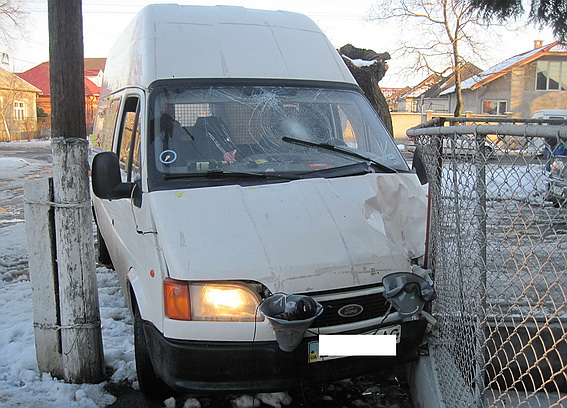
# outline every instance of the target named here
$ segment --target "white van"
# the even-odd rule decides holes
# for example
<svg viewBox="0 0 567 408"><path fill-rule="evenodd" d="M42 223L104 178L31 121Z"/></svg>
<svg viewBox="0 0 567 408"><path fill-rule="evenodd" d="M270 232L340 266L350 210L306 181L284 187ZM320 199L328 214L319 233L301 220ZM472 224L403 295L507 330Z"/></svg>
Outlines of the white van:
<svg viewBox="0 0 567 408"><path fill-rule="evenodd" d="M532 113L532 118L535 119L561 120L567 120L567 109L542 109L544 110L539 110Z"/></svg>
<svg viewBox="0 0 567 408"><path fill-rule="evenodd" d="M97 153L92 164L93 201L99 233L99 259L114 266L134 317L136 363L141 390L149 397L163 396L170 388L180 391L269 391L287 389L296 385L350 377L416 357L428 323L417 309L407 315L389 306L382 281L387 274L412 272L412 266L424 254L426 200L417 176L410 169L333 46L311 19L299 14L221 6L209 7L169 5L145 6L118 40L107 60L93 141ZM320 334L396 334L397 357L354 357L323 359L317 354ZM276 336L272 316L293 323L307 316L313 322L298 344L286 350ZM298 296L306 301L286 303L278 317L259 312L260 306L277 294ZM411 284L403 290L390 290L401 297L417 288Z"/></svg>

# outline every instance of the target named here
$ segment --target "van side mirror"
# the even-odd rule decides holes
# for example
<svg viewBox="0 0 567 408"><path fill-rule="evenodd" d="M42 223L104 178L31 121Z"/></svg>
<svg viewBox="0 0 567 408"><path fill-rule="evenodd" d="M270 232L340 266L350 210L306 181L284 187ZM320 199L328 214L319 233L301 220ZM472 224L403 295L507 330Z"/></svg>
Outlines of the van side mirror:
<svg viewBox="0 0 567 408"><path fill-rule="evenodd" d="M92 185L94 194L101 199L113 199L130 198L135 184L130 182L122 182L121 177L119 163L119 159L116 153L112 152L101 152L94 156L92 164Z"/></svg>

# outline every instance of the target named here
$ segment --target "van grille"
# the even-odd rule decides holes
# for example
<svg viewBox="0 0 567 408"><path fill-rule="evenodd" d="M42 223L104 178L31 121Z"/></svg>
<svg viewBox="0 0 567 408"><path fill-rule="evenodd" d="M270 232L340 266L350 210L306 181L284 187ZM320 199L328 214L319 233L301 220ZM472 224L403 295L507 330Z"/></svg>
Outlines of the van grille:
<svg viewBox="0 0 567 408"><path fill-rule="evenodd" d="M323 305L324 309L323 313L312 323L311 328L320 328L358 322L381 317L387 312L389 305L382 293L375 293L367 295L323 301L318 302ZM342 317L337 313L342 307L353 304L362 306L363 310L359 315L351 317Z"/></svg>

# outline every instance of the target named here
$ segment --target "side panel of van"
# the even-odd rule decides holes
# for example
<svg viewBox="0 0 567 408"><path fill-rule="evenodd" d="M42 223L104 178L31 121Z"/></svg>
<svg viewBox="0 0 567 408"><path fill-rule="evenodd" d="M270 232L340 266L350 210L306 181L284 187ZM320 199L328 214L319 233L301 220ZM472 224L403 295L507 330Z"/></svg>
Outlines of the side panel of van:
<svg viewBox="0 0 567 408"><path fill-rule="evenodd" d="M144 318L154 320L160 328L163 312L161 294L147 289L153 285L149 282L153 280L161 282L164 278L162 261L155 234L149 201L142 198L140 207L134 205L133 200L108 200L104 205L98 200L94 201L98 227L105 242L123 288L132 287L132 293L136 298L140 312ZM99 113L98 128L98 143L95 147L116 152L119 159L122 182L135 182L137 188L143 191L146 187L144 166L145 156L144 117L146 98L146 93L135 88L122 91L103 99ZM124 294L129 303L131 293L127 291ZM161 288L160 282L156 287Z"/></svg>

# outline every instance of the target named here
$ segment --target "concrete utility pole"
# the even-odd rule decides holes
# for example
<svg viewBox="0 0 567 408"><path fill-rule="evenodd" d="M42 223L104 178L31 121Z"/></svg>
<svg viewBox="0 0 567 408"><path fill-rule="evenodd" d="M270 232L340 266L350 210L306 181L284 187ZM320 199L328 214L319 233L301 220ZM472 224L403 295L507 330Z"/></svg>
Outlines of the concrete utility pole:
<svg viewBox="0 0 567 408"><path fill-rule="evenodd" d="M95 383L103 379L103 355L96 279L90 191L88 184L88 143L86 137L84 83L84 61L82 23L82 0L48 0L50 73L52 119L53 188L58 275L62 363L65 381Z"/></svg>

